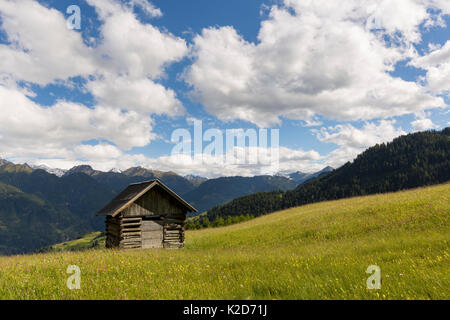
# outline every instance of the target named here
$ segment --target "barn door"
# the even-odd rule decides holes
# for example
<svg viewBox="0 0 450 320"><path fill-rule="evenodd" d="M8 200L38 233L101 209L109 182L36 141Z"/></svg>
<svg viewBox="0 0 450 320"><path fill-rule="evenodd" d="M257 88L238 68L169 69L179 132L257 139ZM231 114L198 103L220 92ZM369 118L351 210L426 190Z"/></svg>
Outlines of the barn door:
<svg viewBox="0 0 450 320"><path fill-rule="evenodd" d="M147 220L143 219L141 227L142 231L142 249L151 248L163 248L163 228L161 220Z"/></svg>

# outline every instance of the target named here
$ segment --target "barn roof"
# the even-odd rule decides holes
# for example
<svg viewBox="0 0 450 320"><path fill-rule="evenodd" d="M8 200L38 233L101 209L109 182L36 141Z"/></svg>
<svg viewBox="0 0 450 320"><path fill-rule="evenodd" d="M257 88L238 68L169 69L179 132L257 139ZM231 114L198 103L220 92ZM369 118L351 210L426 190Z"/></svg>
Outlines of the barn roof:
<svg viewBox="0 0 450 320"><path fill-rule="evenodd" d="M198 211L173 191L161 182L161 181L157 180L144 181L144 182L130 184L129 186L113 199L113 200L97 213L97 216L115 216L122 211L128 207L151 189L156 186L160 186L164 190L176 200L190 212L196 212Z"/></svg>

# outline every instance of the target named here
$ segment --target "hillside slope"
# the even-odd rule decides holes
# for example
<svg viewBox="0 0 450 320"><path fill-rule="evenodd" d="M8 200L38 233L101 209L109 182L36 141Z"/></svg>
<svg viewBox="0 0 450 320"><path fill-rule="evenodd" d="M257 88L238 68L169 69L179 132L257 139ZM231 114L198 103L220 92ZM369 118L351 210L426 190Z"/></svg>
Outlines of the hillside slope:
<svg viewBox="0 0 450 320"><path fill-rule="evenodd" d="M0 182L3 186L0 197L0 220L3 224L0 233L0 254L11 254L30 253L42 247L73 238L85 233L104 229L104 218L94 216L95 212L114 197L113 191L85 174L78 173L60 178L43 170L31 170L28 166L9 163L5 166L0 166Z"/></svg>
<svg viewBox="0 0 450 320"><path fill-rule="evenodd" d="M106 238L103 232L91 232L77 239L51 245L51 246L41 248L36 251L41 253L50 252L75 251L80 251L88 249L97 248L105 248L105 242Z"/></svg>
<svg viewBox="0 0 450 320"><path fill-rule="evenodd" d="M301 185L297 188L280 195L271 192L245 196L234 200L222 206L215 207L208 211L208 216L211 221L218 217L222 217L245 214L250 214L256 216L292 207L314 202L338 199L361 195L390 192L446 182L450 180L450 127L441 131L420 132L399 137L389 143L374 146L362 153L353 161L327 174L322 175Z"/></svg>
<svg viewBox="0 0 450 320"><path fill-rule="evenodd" d="M0 253L7 254L23 253L38 249L49 244L65 240L68 237L74 237L76 234L70 226L79 223L71 212L63 208L57 208L47 201L35 195L28 194L17 188L0 182ZM79 229L86 232L88 229Z"/></svg>
<svg viewBox="0 0 450 320"><path fill-rule="evenodd" d="M338 200L307 205L268 215L247 222L226 227L186 232L186 249L176 250L154 249L150 250L118 251L105 249L9 257L0 257L0 299L244 299L449 299L450 276L448 272L450 265L450 184L436 186L394 193ZM82 271L81 290L69 291L65 285L67 279L66 268L73 264L78 265ZM367 290L366 285L366 270L371 264L381 267L382 290Z"/></svg>

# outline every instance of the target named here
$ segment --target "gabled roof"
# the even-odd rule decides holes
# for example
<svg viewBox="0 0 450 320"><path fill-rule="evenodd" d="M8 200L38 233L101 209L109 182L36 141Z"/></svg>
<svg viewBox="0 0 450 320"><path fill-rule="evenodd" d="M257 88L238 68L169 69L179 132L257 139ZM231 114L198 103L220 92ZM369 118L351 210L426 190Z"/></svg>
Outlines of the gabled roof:
<svg viewBox="0 0 450 320"><path fill-rule="evenodd" d="M145 181L143 182L131 184L102 209L98 213L97 211L97 216L115 216L122 211L128 207L151 189L156 186L160 186L164 190L176 200L190 212L197 212L197 210L184 200L178 195L160 181L156 179L156 180Z"/></svg>

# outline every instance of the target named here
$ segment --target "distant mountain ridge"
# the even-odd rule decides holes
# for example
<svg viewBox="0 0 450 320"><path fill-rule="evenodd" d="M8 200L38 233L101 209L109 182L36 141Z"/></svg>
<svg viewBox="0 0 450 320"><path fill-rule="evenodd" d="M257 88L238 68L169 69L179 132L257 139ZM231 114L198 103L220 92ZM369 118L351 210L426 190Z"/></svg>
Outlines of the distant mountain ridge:
<svg viewBox="0 0 450 320"><path fill-rule="evenodd" d="M64 176L69 176L75 173L82 173L87 175L99 182L109 187L117 193L128 186L129 184L155 179L159 179L169 187L179 194L184 194L194 189L195 187L191 182L183 177L173 172L166 172L140 167L133 167L120 172L111 172L113 171L106 172L95 170L90 165L82 165L74 167L66 172Z"/></svg>
<svg viewBox="0 0 450 320"><path fill-rule="evenodd" d="M271 176L237 177L224 177L208 180L202 183L195 189L185 194L183 197L201 212L209 209L216 205L225 203L232 200L237 197L253 193L266 191L279 190L285 191L296 187L298 183L285 177Z"/></svg>
<svg viewBox="0 0 450 320"><path fill-rule="evenodd" d="M179 175L174 172L167 172L141 167L132 167L125 170L121 170L116 168L113 168L108 171L102 171L93 169L90 165L79 165L67 170L58 168L53 168L46 165L33 165L23 164L34 170L43 170L51 174L61 177L65 175L69 175L75 173L82 173L93 176L111 173L118 174L123 174L130 177L145 177L151 179L160 179L165 176L170 175ZM319 171L310 173L298 171L292 172L288 171L284 172L280 172L274 175L275 176L288 178L300 184L305 182L318 176L325 173L331 172L334 168L328 166ZM182 177L191 182L196 187L202 183L210 179L197 175L189 174ZM7 164L13 164L10 162L0 158L0 166ZM224 178L223 176L218 178Z"/></svg>
<svg viewBox="0 0 450 320"><path fill-rule="evenodd" d="M45 165L28 165L34 170L43 170L51 174L53 174L57 176L58 177L62 177L67 171L67 170L56 168L52 168Z"/></svg>
<svg viewBox="0 0 450 320"><path fill-rule="evenodd" d="M243 195L254 192L273 190L287 190L316 177L324 173L330 172L334 168L328 167L314 173L304 173L299 171L295 172L282 174L280 173L273 176L265 176L268 177L276 177L279 179L264 181L263 176L245 177L222 177L210 179L195 175L190 175L182 176L170 171L166 172L142 167L132 167L125 170L113 169L109 171L102 171L94 169L89 165L78 165L68 170L53 168L43 165L14 164L6 160L0 159L0 167L8 165L8 170L17 172L22 171L28 171L43 170L50 174L60 177L69 176L73 174L85 174L106 185L116 192L120 191L131 183L141 182L146 180L159 179L180 195L186 195L190 201L198 202L199 196L191 192L197 188L205 182L211 181L210 186L227 180L231 183L239 183L238 180L242 181L253 180L257 183L264 183L258 187L253 186L246 190L241 190L242 193L236 192L230 192L228 196L218 196L222 199L217 202L230 201L234 196ZM199 205L203 209L209 209L214 201L209 201L210 205ZM286 181L291 179L293 182ZM206 191L205 187L202 188Z"/></svg>
<svg viewBox="0 0 450 320"><path fill-rule="evenodd" d="M286 176L295 181L299 184L301 184L309 180L319 176L323 174L328 173L334 170L334 168L328 166L317 172L311 173L306 173L299 171L291 173L286 174Z"/></svg>
<svg viewBox="0 0 450 320"><path fill-rule="evenodd" d="M191 182L194 186L198 187L200 184L208 180L208 178L194 175L185 175L184 178Z"/></svg>
<svg viewBox="0 0 450 320"><path fill-rule="evenodd" d="M0 166L3 166L11 162L8 161L0 158Z"/></svg>

